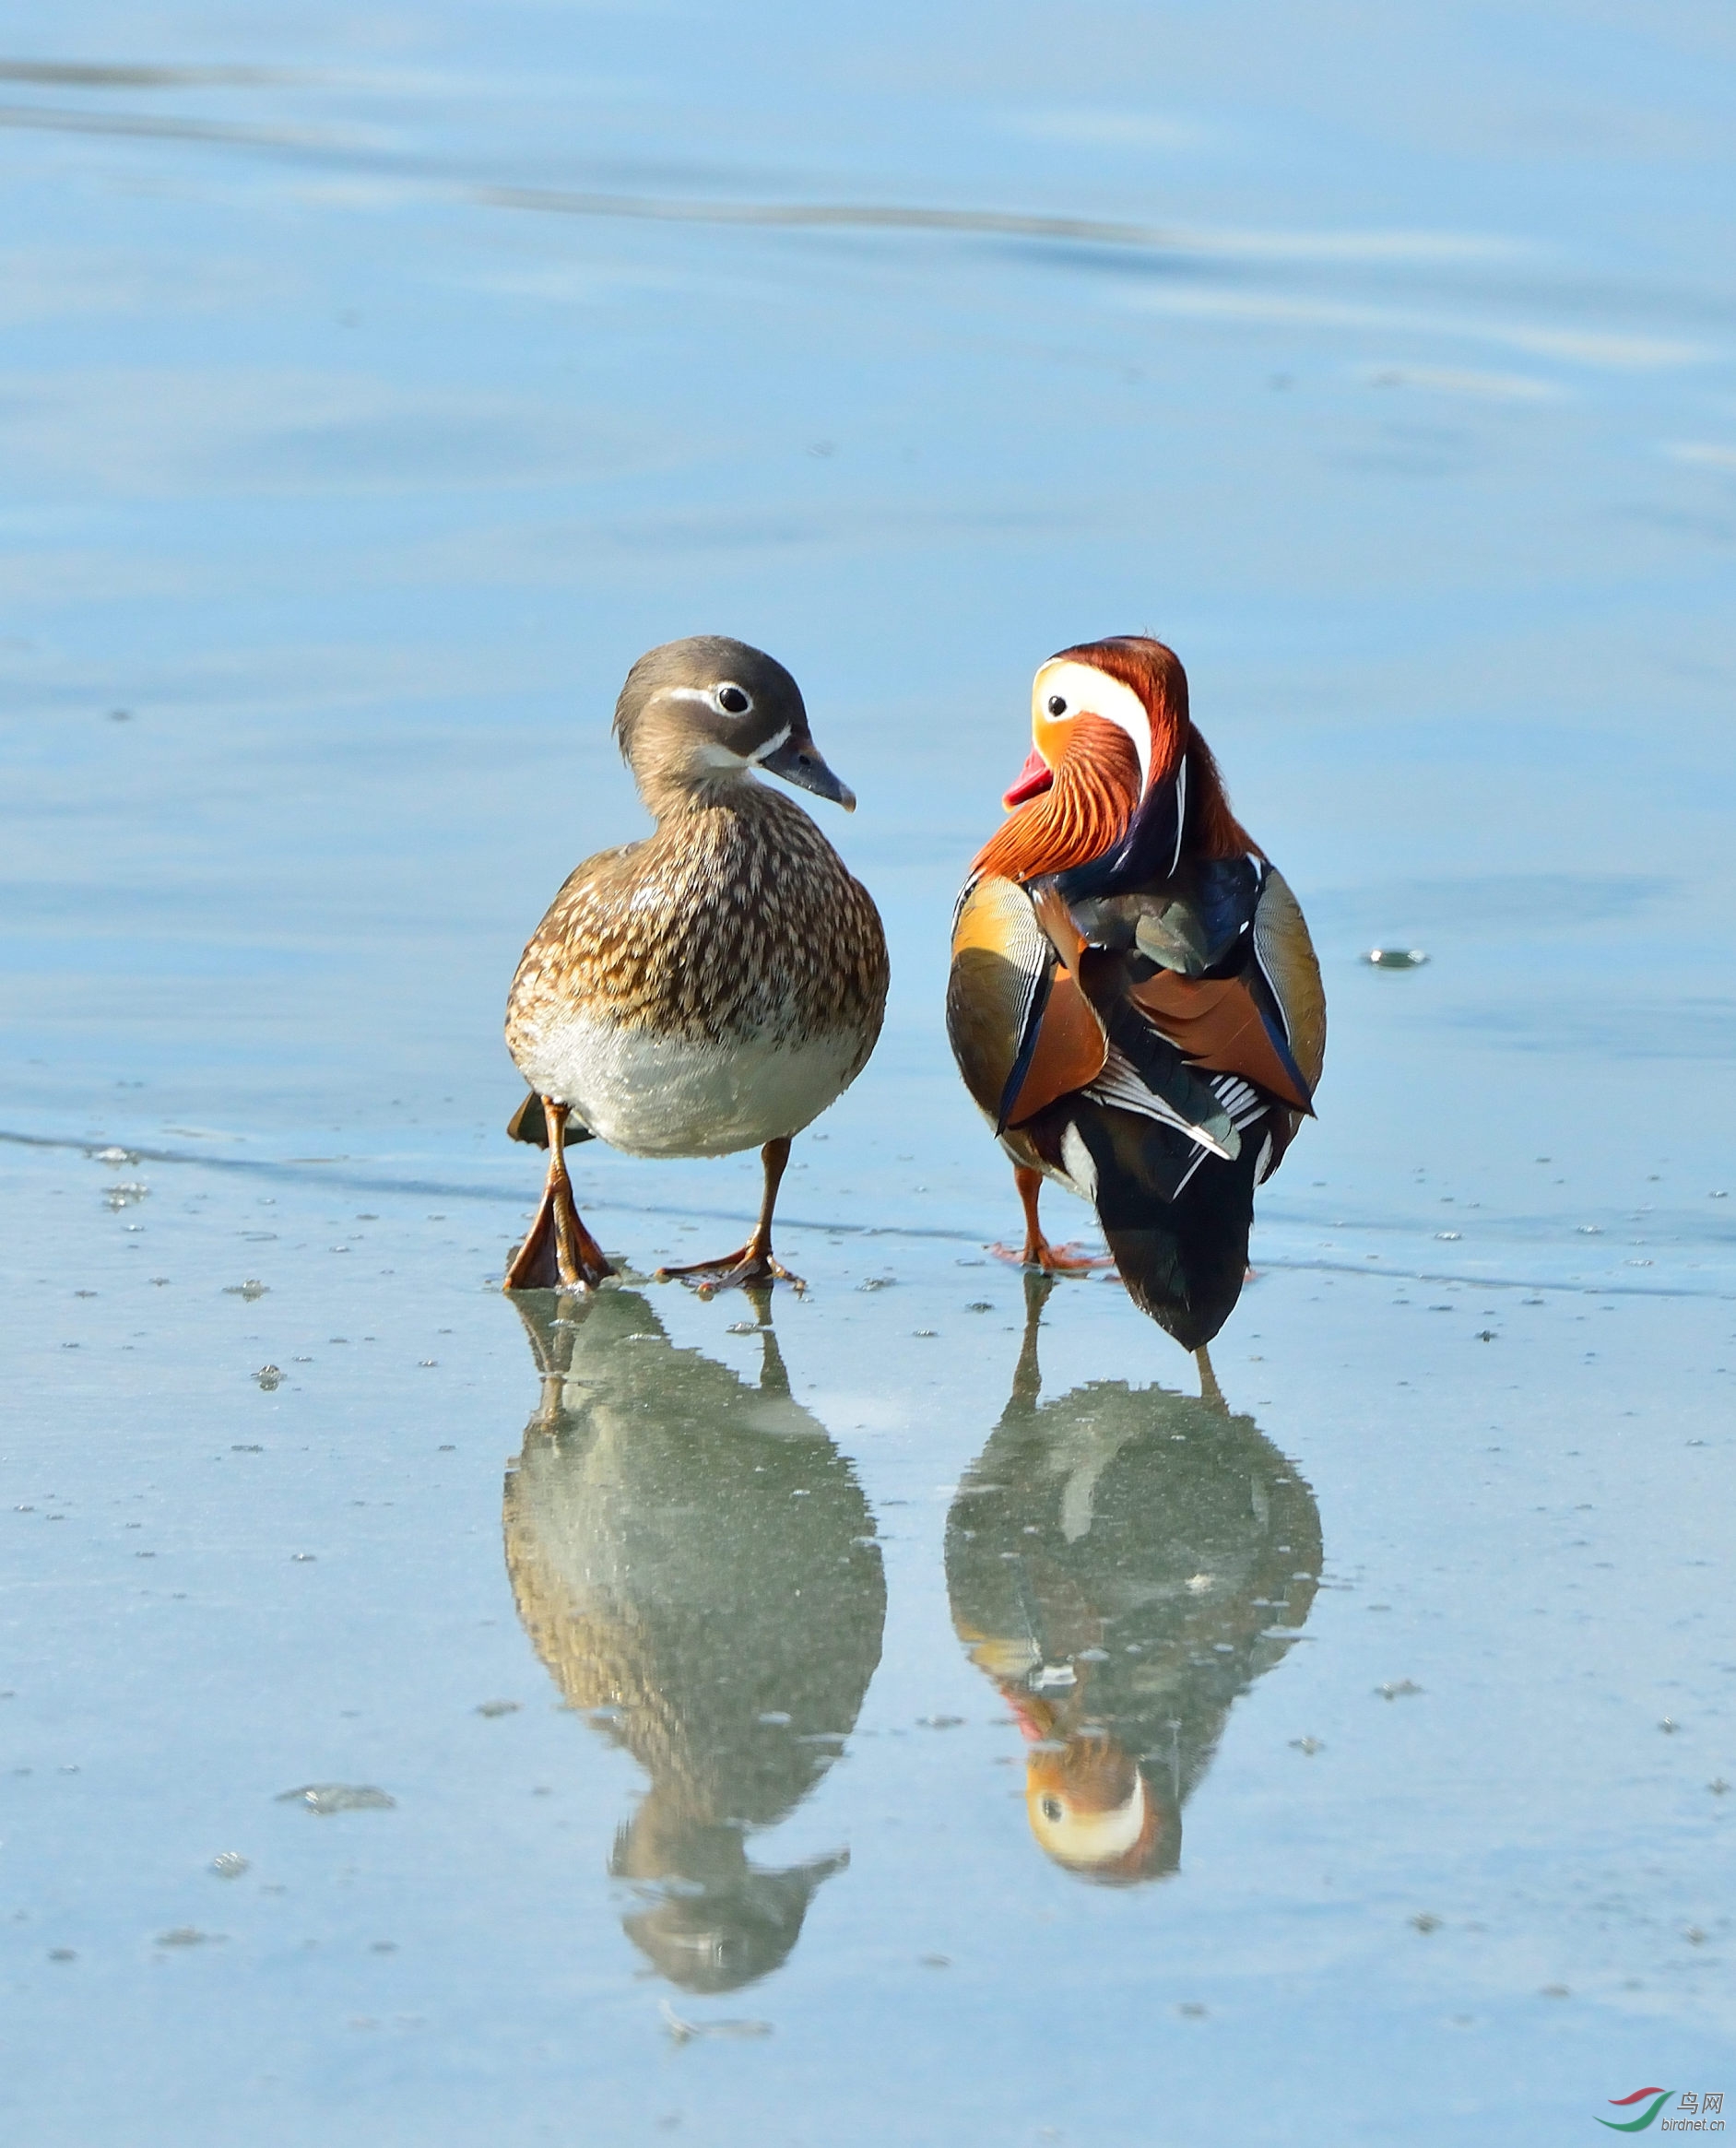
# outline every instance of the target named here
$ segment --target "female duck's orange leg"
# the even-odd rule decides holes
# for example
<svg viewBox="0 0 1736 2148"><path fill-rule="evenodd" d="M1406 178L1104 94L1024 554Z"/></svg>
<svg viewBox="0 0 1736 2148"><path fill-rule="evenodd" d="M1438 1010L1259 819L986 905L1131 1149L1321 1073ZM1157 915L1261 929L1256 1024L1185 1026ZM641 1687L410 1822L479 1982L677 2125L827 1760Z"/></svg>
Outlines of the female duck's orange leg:
<svg viewBox="0 0 1736 2148"><path fill-rule="evenodd" d="M549 1163L541 1201L526 1238L512 1260L502 1286L507 1292L548 1288L594 1289L615 1271L577 1213L564 1156L564 1128L570 1107L545 1096L543 1103L549 1137Z"/></svg>
<svg viewBox="0 0 1736 2148"><path fill-rule="evenodd" d="M1038 1199L1042 1184L1042 1173L1027 1166L1014 1166L1014 1179L1025 1214L1026 1231L1023 1247L1018 1251L998 1243L989 1249L998 1256L1048 1274L1083 1273L1115 1265L1109 1256L1081 1253L1071 1245L1054 1246L1045 1237L1038 1221Z"/></svg>
<svg viewBox="0 0 1736 2148"><path fill-rule="evenodd" d="M694 1281L702 1295L709 1295L718 1288L766 1286L775 1280L790 1282L798 1292L807 1288L803 1281L777 1262L772 1253L772 1219L778 1189L790 1155L791 1140L780 1137L765 1144L762 1151L764 1185L761 1212L752 1235L742 1247L717 1259L675 1267L661 1267L655 1272L655 1280L687 1279Z"/></svg>

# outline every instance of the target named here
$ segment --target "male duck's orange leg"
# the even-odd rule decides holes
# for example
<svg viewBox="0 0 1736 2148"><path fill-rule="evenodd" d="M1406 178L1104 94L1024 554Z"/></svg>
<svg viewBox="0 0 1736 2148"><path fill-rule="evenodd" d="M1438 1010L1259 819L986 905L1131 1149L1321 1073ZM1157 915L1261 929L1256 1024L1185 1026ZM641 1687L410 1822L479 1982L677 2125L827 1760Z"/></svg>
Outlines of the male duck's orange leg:
<svg viewBox="0 0 1736 2148"><path fill-rule="evenodd" d="M549 1163L540 1204L525 1239L511 1262L502 1287L507 1291L555 1288L594 1289L615 1271L578 1215L564 1157L564 1127L570 1107L546 1097L542 1099L549 1136Z"/></svg>
<svg viewBox="0 0 1736 2148"><path fill-rule="evenodd" d="M768 1284L774 1280L788 1281L799 1291L807 1288L803 1281L777 1262L772 1253L772 1218L779 1186L789 1159L791 1145L789 1138L779 1138L766 1143L762 1150L764 1186L760 1216L751 1237L739 1250L715 1259L680 1266L658 1268L655 1280L691 1279L704 1296L720 1288Z"/></svg>
<svg viewBox="0 0 1736 2148"><path fill-rule="evenodd" d="M1014 1179L1025 1213L1026 1232L1023 1246L1020 1251L998 1243L989 1248L996 1256L1040 1269L1046 1274L1082 1273L1114 1265L1110 1257L1078 1253L1071 1245L1055 1246L1045 1237L1038 1220L1038 1199L1043 1181L1041 1172L1026 1166L1014 1166Z"/></svg>

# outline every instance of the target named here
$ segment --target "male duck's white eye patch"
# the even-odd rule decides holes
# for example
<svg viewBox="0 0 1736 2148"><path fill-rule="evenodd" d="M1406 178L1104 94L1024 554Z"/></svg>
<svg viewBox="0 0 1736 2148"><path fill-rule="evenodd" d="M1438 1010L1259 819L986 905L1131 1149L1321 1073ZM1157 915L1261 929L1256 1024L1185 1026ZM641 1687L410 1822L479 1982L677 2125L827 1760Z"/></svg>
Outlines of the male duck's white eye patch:
<svg viewBox="0 0 1736 2148"><path fill-rule="evenodd" d="M1129 738L1138 757L1141 797L1151 777L1153 745L1151 719L1140 696L1127 684L1079 659L1053 660L1039 670L1033 683L1033 714L1053 721L1075 718L1089 712L1116 726Z"/></svg>
<svg viewBox="0 0 1736 2148"><path fill-rule="evenodd" d="M739 685L730 682L717 687L715 695L717 705L725 713L737 716L746 713L752 707L751 697Z"/></svg>

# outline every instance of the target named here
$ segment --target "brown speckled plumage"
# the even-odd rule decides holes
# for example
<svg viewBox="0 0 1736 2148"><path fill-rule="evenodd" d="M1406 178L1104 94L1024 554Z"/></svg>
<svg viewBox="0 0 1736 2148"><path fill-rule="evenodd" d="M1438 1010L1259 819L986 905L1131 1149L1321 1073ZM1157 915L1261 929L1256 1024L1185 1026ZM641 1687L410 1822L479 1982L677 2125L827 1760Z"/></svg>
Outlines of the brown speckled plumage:
<svg viewBox="0 0 1736 2148"><path fill-rule="evenodd" d="M549 1018L580 1008L591 1018L701 1045L750 1036L785 1044L851 1032L860 1038L849 1079L865 1065L879 1033L888 985L887 950L876 906L806 811L761 784L746 781L667 814L652 837L591 857L570 876L525 951L508 1004L506 1037L514 1056Z"/></svg>
<svg viewBox="0 0 1736 2148"><path fill-rule="evenodd" d="M765 654L725 637L693 637L650 652L632 668L616 709L615 733L657 828L648 839L594 856L571 875L526 948L509 995L505 1041L532 1091L508 1131L550 1149L543 1202L508 1271L507 1288L596 1287L612 1269L577 1215L562 1154L567 1141L595 1135L630 1154L697 1157L760 1148L765 1177L761 1216L747 1244L720 1260L658 1273L700 1276L703 1288L796 1280L772 1257L772 1215L793 1139L856 1080L879 1040L890 975L884 936L875 904L806 812L761 780L763 772L853 810L855 797L820 756L795 679Z"/></svg>

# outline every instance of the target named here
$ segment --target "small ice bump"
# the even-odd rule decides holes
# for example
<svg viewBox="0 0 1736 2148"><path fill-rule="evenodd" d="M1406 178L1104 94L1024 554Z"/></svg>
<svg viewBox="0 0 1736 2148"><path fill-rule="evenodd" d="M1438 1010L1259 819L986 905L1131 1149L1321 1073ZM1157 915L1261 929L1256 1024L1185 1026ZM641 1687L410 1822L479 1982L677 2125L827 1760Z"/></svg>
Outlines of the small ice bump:
<svg viewBox="0 0 1736 2148"><path fill-rule="evenodd" d="M104 1205L112 1210L119 1210L141 1201L149 1195L150 1187L143 1182L121 1182L108 1187L103 1195Z"/></svg>
<svg viewBox="0 0 1736 2148"><path fill-rule="evenodd" d="M1463 1234L1456 1231L1444 1231L1434 1233L1435 1237L1438 1242L1452 1243L1460 1241Z"/></svg>
<svg viewBox="0 0 1736 2148"><path fill-rule="evenodd" d="M223 1287L223 1294L236 1295L250 1303L268 1293L268 1287L256 1278L248 1278L240 1284Z"/></svg>
<svg viewBox="0 0 1736 2148"><path fill-rule="evenodd" d="M283 1375L279 1367L272 1363L266 1363L256 1370L252 1376L263 1391L269 1392L274 1390L281 1384Z"/></svg>
<svg viewBox="0 0 1736 2148"><path fill-rule="evenodd" d="M478 1705L474 1712L487 1718L494 1718L519 1712L521 1705L514 1700L493 1699Z"/></svg>
<svg viewBox="0 0 1736 2148"><path fill-rule="evenodd" d="M375 1786L324 1783L306 1785L279 1794L275 1801L297 1803L316 1815L325 1816L346 1812L395 1809L396 1800Z"/></svg>
<svg viewBox="0 0 1736 2148"><path fill-rule="evenodd" d="M90 1158L112 1168L119 1168L137 1163L139 1159L137 1154L119 1146L109 1146L97 1150L87 1151Z"/></svg>
<svg viewBox="0 0 1736 2148"><path fill-rule="evenodd" d="M210 1870L215 1875L227 1880L240 1877L250 1869L250 1860L242 1853L231 1850L219 1853L211 1859Z"/></svg>
<svg viewBox="0 0 1736 2148"><path fill-rule="evenodd" d="M155 1944L166 1948L186 1948L209 1943L222 1943L227 1935L206 1932L198 1928L184 1926L171 1929L158 1935Z"/></svg>
<svg viewBox="0 0 1736 2148"><path fill-rule="evenodd" d="M767 1710L760 1713L756 1719L760 1725L767 1727L787 1727L793 1719L788 1712L777 1710Z"/></svg>
<svg viewBox="0 0 1736 2148"><path fill-rule="evenodd" d="M1413 948L1379 946L1366 951L1363 959L1368 965L1394 971L1411 970L1426 964L1430 958L1424 950Z"/></svg>
<svg viewBox="0 0 1736 2148"><path fill-rule="evenodd" d="M856 1286L858 1291L866 1292L877 1292L894 1285L897 1280L894 1276L888 1274L876 1277L866 1278Z"/></svg>
<svg viewBox="0 0 1736 2148"><path fill-rule="evenodd" d="M1398 1681L1386 1682L1374 1689L1376 1694L1389 1702L1399 1698L1420 1694L1424 1690L1408 1678Z"/></svg>
<svg viewBox="0 0 1736 2148"><path fill-rule="evenodd" d="M760 1332L759 1324L753 1321L738 1321L727 1326L726 1332L734 1335L749 1335Z"/></svg>

